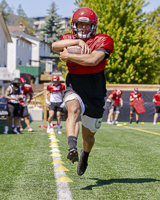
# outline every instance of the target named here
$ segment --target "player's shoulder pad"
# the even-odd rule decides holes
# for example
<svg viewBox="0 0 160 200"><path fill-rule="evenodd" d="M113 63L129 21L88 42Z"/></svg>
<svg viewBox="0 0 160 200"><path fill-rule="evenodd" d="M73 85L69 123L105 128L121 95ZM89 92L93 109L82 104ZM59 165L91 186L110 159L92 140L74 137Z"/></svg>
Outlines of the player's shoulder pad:
<svg viewBox="0 0 160 200"><path fill-rule="evenodd" d="M47 90L50 90L52 88L53 84L49 84L47 87Z"/></svg>
<svg viewBox="0 0 160 200"><path fill-rule="evenodd" d="M97 34L95 37L95 38L97 41L98 44L99 42L99 48L106 49L108 51L110 52L108 53L112 53L114 49L114 43L113 39L109 36L105 34Z"/></svg>
<svg viewBox="0 0 160 200"><path fill-rule="evenodd" d="M61 40L70 39L74 39L74 37L72 33L66 33L59 39Z"/></svg>
<svg viewBox="0 0 160 200"><path fill-rule="evenodd" d="M64 90L65 89L65 85L61 84L61 90Z"/></svg>

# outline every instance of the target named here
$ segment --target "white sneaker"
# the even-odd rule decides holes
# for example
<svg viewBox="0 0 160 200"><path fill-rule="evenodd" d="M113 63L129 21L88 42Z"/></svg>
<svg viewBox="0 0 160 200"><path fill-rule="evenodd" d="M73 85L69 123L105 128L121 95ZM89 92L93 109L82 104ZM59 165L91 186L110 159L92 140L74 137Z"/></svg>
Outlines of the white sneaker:
<svg viewBox="0 0 160 200"><path fill-rule="evenodd" d="M15 128L12 130L12 134L20 134L17 130L17 128Z"/></svg>
<svg viewBox="0 0 160 200"><path fill-rule="evenodd" d="M51 132L50 127L49 125L47 128L47 133L50 133Z"/></svg>
<svg viewBox="0 0 160 200"><path fill-rule="evenodd" d="M28 132L34 132L34 131L31 127L30 129L29 127Z"/></svg>
<svg viewBox="0 0 160 200"><path fill-rule="evenodd" d="M56 133L61 134L62 134L62 132L60 130Z"/></svg>
<svg viewBox="0 0 160 200"><path fill-rule="evenodd" d="M8 126L5 126L4 128L4 132L2 133L7 134L8 134L8 130L9 130Z"/></svg>
<svg viewBox="0 0 160 200"><path fill-rule="evenodd" d="M23 130L23 128L20 128L20 132L24 131Z"/></svg>
<svg viewBox="0 0 160 200"><path fill-rule="evenodd" d="M156 125L156 122L153 122L153 125Z"/></svg>
<svg viewBox="0 0 160 200"><path fill-rule="evenodd" d="M112 124L113 123L108 121L107 124L112 125Z"/></svg>

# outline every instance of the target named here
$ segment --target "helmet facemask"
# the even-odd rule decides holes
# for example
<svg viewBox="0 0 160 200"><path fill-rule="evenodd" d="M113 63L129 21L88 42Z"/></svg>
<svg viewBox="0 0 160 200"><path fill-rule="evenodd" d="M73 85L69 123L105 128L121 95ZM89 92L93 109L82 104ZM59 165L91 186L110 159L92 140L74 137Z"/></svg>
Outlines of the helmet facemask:
<svg viewBox="0 0 160 200"><path fill-rule="evenodd" d="M71 27L72 33L75 37L76 38L83 39L87 39L95 35L96 33L96 29L97 25L95 25L94 21L92 21L85 17L82 17L78 19L74 19L73 18ZM91 28L89 29L81 28L77 28L77 24L78 22L89 23L91 24Z"/></svg>

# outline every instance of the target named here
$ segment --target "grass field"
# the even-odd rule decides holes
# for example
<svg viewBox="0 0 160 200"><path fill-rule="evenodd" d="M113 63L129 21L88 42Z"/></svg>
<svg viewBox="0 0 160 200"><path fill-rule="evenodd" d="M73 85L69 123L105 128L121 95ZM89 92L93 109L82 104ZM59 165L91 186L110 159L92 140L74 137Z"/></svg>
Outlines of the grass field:
<svg viewBox="0 0 160 200"><path fill-rule="evenodd" d="M63 135L56 135L56 138L60 140L59 147L65 167L69 170L66 174L74 182L69 184L72 194L74 200L160 200L160 126L158 123L155 127L152 123L137 124L133 123L131 125L127 124L127 126L119 126L107 125L104 121L101 128L96 134L96 139L95 144L89 158L89 164L86 173L82 176L77 176L76 171L77 163L73 164L66 158L68 147L66 134L64 129L62 129ZM31 125L35 132L29 134L25 128L23 133L19 135L3 134L4 121L0 121L0 200L56 200L57 198L53 166L51 163L52 159L49 145L50 141L45 129L38 128L38 126L47 122L32 122ZM81 129L78 141L78 151L80 151L82 147L81 140ZM63 121L63 126L66 124Z"/></svg>

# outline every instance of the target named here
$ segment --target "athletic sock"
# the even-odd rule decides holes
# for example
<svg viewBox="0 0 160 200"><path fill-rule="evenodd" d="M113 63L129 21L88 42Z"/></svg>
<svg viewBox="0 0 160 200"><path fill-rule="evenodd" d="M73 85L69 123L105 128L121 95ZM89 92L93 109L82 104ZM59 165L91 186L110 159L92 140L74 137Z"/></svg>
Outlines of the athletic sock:
<svg viewBox="0 0 160 200"><path fill-rule="evenodd" d="M77 149L77 137L73 136L69 136L68 139L69 150L72 149Z"/></svg>
<svg viewBox="0 0 160 200"><path fill-rule="evenodd" d="M88 161L88 159L90 152L85 152L83 149L81 157L82 155L83 158L83 160L86 164Z"/></svg>
<svg viewBox="0 0 160 200"><path fill-rule="evenodd" d="M132 119L130 119L130 123L132 123Z"/></svg>
<svg viewBox="0 0 160 200"><path fill-rule="evenodd" d="M60 125L57 125L57 131L58 133L60 129Z"/></svg>

